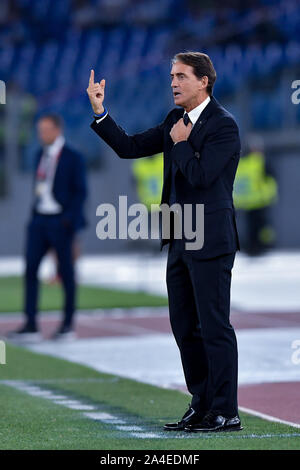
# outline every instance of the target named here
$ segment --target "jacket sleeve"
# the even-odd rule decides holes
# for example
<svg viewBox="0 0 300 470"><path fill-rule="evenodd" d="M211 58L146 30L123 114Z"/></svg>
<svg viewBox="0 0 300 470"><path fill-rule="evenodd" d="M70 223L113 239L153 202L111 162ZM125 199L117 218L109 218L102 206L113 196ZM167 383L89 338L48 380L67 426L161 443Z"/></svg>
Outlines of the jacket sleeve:
<svg viewBox="0 0 300 470"><path fill-rule="evenodd" d="M147 131L130 136L119 126L118 126L109 114L101 121L97 125L96 118L91 125L91 128L115 151L120 158L137 158L154 155L163 151L163 147L164 123L149 129Z"/></svg>
<svg viewBox="0 0 300 470"><path fill-rule="evenodd" d="M189 140L180 142L173 146L171 154L182 173L193 187L204 188L209 188L219 176L225 167L229 162L231 158L235 158L240 153L240 141L238 128L234 120L230 117L225 116L220 119L216 127L208 136L201 151L199 159L195 154L198 150L193 148Z"/></svg>

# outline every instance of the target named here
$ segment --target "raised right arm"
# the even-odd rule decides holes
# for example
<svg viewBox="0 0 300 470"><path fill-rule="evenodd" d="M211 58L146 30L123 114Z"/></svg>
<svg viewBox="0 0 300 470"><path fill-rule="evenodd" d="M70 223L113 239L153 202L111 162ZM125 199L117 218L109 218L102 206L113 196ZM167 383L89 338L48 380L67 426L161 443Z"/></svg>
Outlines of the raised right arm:
<svg viewBox="0 0 300 470"><path fill-rule="evenodd" d="M154 155L163 151L163 124L161 124L144 132L129 136L108 114L101 122L97 124L97 119L95 119L91 125L91 128L115 151L120 158L137 158Z"/></svg>
<svg viewBox="0 0 300 470"><path fill-rule="evenodd" d="M130 136L118 125L106 111L103 105L104 98L105 80L102 79L100 83L94 83L94 72L92 69L87 91L94 113L95 118L91 126L91 128L117 153L120 158L137 158L154 155L163 151L164 124L163 123L146 131Z"/></svg>

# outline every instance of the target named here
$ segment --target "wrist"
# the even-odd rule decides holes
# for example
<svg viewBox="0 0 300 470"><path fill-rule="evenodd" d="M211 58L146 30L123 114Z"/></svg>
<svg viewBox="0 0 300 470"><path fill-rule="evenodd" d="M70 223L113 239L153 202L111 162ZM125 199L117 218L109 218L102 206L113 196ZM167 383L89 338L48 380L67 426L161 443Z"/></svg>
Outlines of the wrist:
<svg viewBox="0 0 300 470"><path fill-rule="evenodd" d="M97 109L97 111L94 111L94 116L98 118L100 118L104 116L107 112L106 108L102 106L102 109Z"/></svg>

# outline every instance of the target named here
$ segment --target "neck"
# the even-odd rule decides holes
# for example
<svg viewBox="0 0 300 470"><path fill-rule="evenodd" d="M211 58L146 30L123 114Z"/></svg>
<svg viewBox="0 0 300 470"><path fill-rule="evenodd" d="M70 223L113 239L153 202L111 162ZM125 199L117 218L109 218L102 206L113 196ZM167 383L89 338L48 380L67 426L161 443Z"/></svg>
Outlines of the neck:
<svg viewBox="0 0 300 470"><path fill-rule="evenodd" d="M50 147L51 146L56 142L62 137L62 134L60 134L56 136L51 142L51 143L46 144L46 147Z"/></svg>
<svg viewBox="0 0 300 470"><path fill-rule="evenodd" d="M196 99L189 103L185 106L183 106L184 110L188 113L194 109L206 100L209 95L207 94L203 95L201 95L201 97L196 98Z"/></svg>

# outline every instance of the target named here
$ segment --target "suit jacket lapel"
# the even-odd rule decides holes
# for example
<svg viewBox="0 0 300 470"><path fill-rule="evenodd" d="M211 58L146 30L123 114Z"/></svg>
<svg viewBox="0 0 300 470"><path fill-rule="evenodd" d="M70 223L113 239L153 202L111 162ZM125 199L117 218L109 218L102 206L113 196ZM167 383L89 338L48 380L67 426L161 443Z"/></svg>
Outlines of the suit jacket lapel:
<svg viewBox="0 0 300 470"><path fill-rule="evenodd" d="M193 139L193 138L203 127L209 117L215 110L218 105L218 103L216 99L212 96L211 95L211 99L207 106L204 109L197 120L192 129L189 139Z"/></svg>
<svg viewBox="0 0 300 470"><path fill-rule="evenodd" d="M37 154L34 164L34 177L36 177L36 173L42 157L43 151L44 150L40 149Z"/></svg>
<svg viewBox="0 0 300 470"><path fill-rule="evenodd" d="M176 112L175 114L174 112L173 121L170 128L171 131L172 126L181 118L182 118L184 113L184 109L182 108L178 108L177 107ZM167 159L166 157L164 161L165 169L165 177L167 177L170 171L171 167L171 160L169 155ZM171 141L172 143L171 137L169 137ZM174 144L171 144L171 148L173 145Z"/></svg>
<svg viewBox="0 0 300 470"><path fill-rule="evenodd" d="M59 181L61 170L64 165L64 159L65 143L61 150L56 167L54 176L53 181L52 190L54 193L55 189L54 189L56 186L58 181Z"/></svg>

